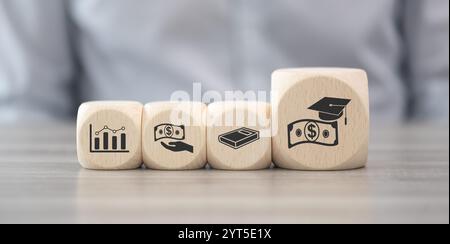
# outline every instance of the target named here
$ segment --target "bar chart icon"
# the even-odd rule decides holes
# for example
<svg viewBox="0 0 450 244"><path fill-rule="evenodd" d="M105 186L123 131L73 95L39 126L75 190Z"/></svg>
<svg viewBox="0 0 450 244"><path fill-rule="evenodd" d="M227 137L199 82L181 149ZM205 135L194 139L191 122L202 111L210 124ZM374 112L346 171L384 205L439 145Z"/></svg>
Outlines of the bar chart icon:
<svg viewBox="0 0 450 244"><path fill-rule="evenodd" d="M91 123L89 126L90 153L128 153L127 147L126 145L127 141L127 137L125 131L125 127L123 126L118 129L113 129L106 125L101 129L95 132Z"/></svg>

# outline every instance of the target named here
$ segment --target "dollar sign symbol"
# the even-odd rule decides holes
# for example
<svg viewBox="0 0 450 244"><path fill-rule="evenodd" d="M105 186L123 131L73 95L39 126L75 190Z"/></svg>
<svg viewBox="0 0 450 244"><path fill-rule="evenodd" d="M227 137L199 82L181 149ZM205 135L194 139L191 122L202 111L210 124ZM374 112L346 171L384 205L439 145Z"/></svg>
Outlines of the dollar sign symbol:
<svg viewBox="0 0 450 244"><path fill-rule="evenodd" d="M311 124L308 126L308 127L309 134L307 135L311 138L314 138L317 134L315 125Z"/></svg>
<svg viewBox="0 0 450 244"><path fill-rule="evenodd" d="M307 138L310 141L316 141L318 138L318 132L319 128L317 124L315 122L311 121L306 126L306 130L308 131Z"/></svg>
<svg viewBox="0 0 450 244"><path fill-rule="evenodd" d="M165 134L167 137L171 137L173 133L173 129L172 126L166 126L165 129Z"/></svg>

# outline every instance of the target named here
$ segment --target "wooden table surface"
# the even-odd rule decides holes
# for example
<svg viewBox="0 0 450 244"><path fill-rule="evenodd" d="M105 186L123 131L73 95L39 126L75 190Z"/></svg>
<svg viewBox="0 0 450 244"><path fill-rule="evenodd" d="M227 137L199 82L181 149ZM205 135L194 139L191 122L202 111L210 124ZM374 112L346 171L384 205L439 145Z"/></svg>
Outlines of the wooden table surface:
<svg viewBox="0 0 450 244"><path fill-rule="evenodd" d="M246 172L205 170L174 172L146 170L123 171L117 172L83 170L77 163L75 142L75 126L71 124L56 124L41 126L8 126L0 128L0 223L221 223L449 223L449 134L448 125L411 125L372 129L368 167L364 169L336 172L305 172L276 169Z"/></svg>

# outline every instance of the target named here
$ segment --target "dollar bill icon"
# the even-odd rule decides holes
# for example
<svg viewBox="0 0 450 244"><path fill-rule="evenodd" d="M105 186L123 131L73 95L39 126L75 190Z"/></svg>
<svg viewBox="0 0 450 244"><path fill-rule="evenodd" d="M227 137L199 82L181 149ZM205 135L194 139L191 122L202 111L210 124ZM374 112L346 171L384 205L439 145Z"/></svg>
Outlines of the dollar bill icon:
<svg viewBox="0 0 450 244"><path fill-rule="evenodd" d="M154 127L154 135L155 141L156 141L163 139L185 140L185 129L184 125L179 125L181 126L170 124L161 124Z"/></svg>
<svg viewBox="0 0 450 244"><path fill-rule="evenodd" d="M306 119L292 122L288 126L288 147L291 148L298 145L307 143L311 143L326 146L334 146L338 145L338 125L337 121L331 122L327 122L315 120Z"/></svg>

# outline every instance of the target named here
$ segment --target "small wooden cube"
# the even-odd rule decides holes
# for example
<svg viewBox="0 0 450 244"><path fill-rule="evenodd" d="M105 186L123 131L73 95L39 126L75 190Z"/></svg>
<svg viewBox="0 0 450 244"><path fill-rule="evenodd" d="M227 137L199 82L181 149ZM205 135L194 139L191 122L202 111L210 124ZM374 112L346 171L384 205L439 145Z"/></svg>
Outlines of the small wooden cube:
<svg viewBox="0 0 450 244"><path fill-rule="evenodd" d="M234 102L230 101L213 103L208 106L207 127L207 156L208 162L212 168L230 170L251 170L264 169L270 167L271 163L271 133L270 110L270 105L262 102Z"/></svg>
<svg viewBox="0 0 450 244"><path fill-rule="evenodd" d="M121 101L100 101L98 102L89 102L81 104L78 111L77 124L77 149L78 159L80 163L84 168L93 169L114 170L127 169L136 169L142 165L141 139L141 132L142 104L137 102Z"/></svg>
<svg viewBox="0 0 450 244"><path fill-rule="evenodd" d="M204 168L206 164L206 113L207 107L205 104L197 102L155 102L144 105L143 120L143 131L142 135L144 164L149 168L165 170L183 170Z"/></svg>
<svg viewBox="0 0 450 244"><path fill-rule="evenodd" d="M272 106L272 113L273 135L272 143L274 163L281 168L304 170L339 170L359 168L365 166L368 156L369 118L368 80L365 71L357 69L319 68L308 68L304 69L284 69L275 71L272 75L272 89L273 93Z"/></svg>

